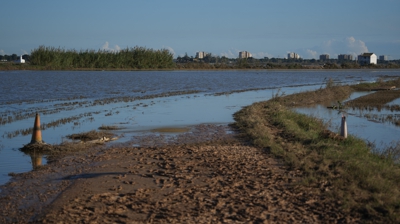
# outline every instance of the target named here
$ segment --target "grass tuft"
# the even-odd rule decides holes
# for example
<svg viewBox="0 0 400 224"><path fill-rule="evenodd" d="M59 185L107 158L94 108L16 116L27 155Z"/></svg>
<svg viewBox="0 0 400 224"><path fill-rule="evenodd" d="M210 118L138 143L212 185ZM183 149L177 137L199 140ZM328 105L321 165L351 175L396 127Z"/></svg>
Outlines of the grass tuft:
<svg viewBox="0 0 400 224"><path fill-rule="evenodd" d="M368 143L351 135L346 139L326 130L326 125L316 118L296 113L288 108L294 104L303 105L310 102L337 101L337 97L345 96L351 93L351 86L330 86L329 88L321 89L314 92L307 92L281 97L277 96L269 101L256 103L234 114L235 125L250 142L256 146L266 149L278 158L282 159L292 169L304 171L302 184L319 189L322 183L328 183L330 190L325 193L327 197L331 197L340 200L342 208L349 212L358 212L367 220L395 222L400 222L400 166L399 161L400 153L399 144L380 154L375 153ZM319 94L320 98L312 97Z"/></svg>

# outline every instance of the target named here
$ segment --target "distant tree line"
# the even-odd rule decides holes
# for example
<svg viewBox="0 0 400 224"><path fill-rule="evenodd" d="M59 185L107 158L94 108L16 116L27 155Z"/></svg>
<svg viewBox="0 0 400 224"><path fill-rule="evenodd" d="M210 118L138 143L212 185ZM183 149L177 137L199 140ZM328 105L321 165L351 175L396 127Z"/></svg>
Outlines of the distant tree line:
<svg viewBox="0 0 400 224"><path fill-rule="evenodd" d="M179 69L348 69L371 68L400 68L400 60L382 61L378 61L377 65L372 64L370 65L359 65L356 61L331 59L327 60L305 59L266 58L259 59L251 58L230 58L215 56L209 54L202 59L190 57L185 53L185 56L176 58L176 68Z"/></svg>
<svg viewBox="0 0 400 224"><path fill-rule="evenodd" d="M301 59L270 58L266 57L261 59L251 58L228 58L224 56L217 56L210 53L201 58L196 58L192 56L188 56L187 53L183 56L179 56L174 60L172 53L165 49L159 50L148 49L143 47L128 48L118 51L96 50L83 50L79 51L73 50L66 50L62 48L39 46L39 48L33 50L30 55L22 55L27 64L0 63L0 70L26 69L41 70L55 69L68 70L74 70L85 69L90 70L103 69L114 70L157 69L256 69L335 69L384 68L400 68L400 60L378 61L378 65L360 65L356 61L350 60L326 59L328 60L306 59ZM10 55L0 55L0 61L7 61L11 62L16 60L20 57L15 54Z"/></svg>
<svg viewBox="0 0 400 224"><path fill-rule="evenodd" d="M173 54L166 49L158 50L149 49L142 47L127 48L115 52L104 50L83 50L79 51L73 50L67 50L60 48L40 46L39 48L35 49L31 52L30 59L31 65L42 66L46 68L59 69L77 69L81 68L92 69L169 69L174 67Z"/></svg>
<svg viewBox="0 0 400 224"><path fill-rule="evenodd" d="M20 56L16 55L18 54L13 54L11 55L0 55L0 61L14 61L18 59L19 59ZM28 60L29 60L29 55L25 54L24 56L23 54L23 59Z"/></svg>

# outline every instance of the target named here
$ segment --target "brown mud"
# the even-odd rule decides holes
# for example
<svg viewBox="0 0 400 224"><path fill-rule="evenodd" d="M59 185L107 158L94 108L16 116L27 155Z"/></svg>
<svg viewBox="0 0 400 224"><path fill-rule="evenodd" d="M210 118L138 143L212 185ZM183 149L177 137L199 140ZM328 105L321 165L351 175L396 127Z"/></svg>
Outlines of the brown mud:
<svg viewBox="0 0 400 224"><path fill-rule="evenodd" d="M342 202L338 199L327 198L323 195L330 191L330 186L322 184L319 188L305 186L300 183L303 173L298 170L291 170L273 157L267 150L249 145L245 140L236 135L235 131L225 126L211 125L199 125L186 132L171 137L153 134L133 138L131 142L118 145L84 145L84 150L72 151L65 155L51 159L49 163L33 171L20 174L12 174L13 178L6 185L0 186L0 223L168 223L221 223L225 222L280 223L352 223L365 222L360 214L347 212L341 208ZM310 105L324 102L318 99L318 95L330 94L338 98L346 98L353 91L348 87L343 88L348 88L343 96L331 89L321 90L297 95L290 97L276 97L282 104L290 106Z"/></svg>
<svg viewBox="0 0 400 224"><path fill-rule="evenodd" d="M143 136L126 144L90 149L63 157L35 171L14 175L12 181L1 187L0 200L1 213L0 218L1 223L147 223L219 223L223 222L324 223L328 222L353 223L360 219L356 214L345 213L340 209L341 201L325 198L321 192L329 191L329 185L316 189L297 184L303 174L297 170L290 170L273 158L268 151L250 146L238 137L227 126L201 125L193 128L191 133L180 134L172 138L149 136ZM131 144L140 144L142 147L132 147Z"/></svg>

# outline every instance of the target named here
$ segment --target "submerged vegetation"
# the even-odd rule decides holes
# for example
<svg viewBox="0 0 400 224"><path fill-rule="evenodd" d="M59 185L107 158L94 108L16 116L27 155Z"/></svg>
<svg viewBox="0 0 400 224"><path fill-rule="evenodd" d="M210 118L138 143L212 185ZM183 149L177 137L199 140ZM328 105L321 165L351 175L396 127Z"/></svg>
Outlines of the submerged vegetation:
<svg viewBox="0 0 400 224"><path fill-rule="evenodd" d="M174 67L173 58L173 54L166 49L156 50L140 47L128 48L113 52L105 50L100 50L96 51L92 50L81 51L71 50L67 50L60 48L40 46L39 48L33 50L30 56L30 64L34 66L39 66L45 69L70 69L72 70L81 68L94 69L170 69Z"/></svg>
<svg viewBox="0 0 400 224"><path fill-rule="evenodd" d="M347 86L333 86L327 82L329 87L312 92L308 92L285 96L276 95L269 101L256 103L241 110L234 115L235 125L251 143L266 150L284 161L290 169L303 171L302 184L321 192L327 197L332 197L337 199L344 210L357 213L370 222L400 222L400 165L399 161L400 151L400 144L378 153L369 145L362 140L352 136L345 139L335 133L328 131L326 125L319 119L294 112L290 108L291 106L304 105L315 103L336 101L354 91L354 88Z"/></svg>

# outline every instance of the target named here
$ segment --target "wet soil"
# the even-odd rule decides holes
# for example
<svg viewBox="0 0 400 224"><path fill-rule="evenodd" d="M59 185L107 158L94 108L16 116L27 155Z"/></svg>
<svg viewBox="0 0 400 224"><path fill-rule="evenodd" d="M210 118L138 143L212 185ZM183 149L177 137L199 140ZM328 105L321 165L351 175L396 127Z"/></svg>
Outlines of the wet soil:
<svg viewBox="0 0 400 224"><path fill-rule="evenodd" d="M341 207L342 201L324 197L331 187L312 188L299 183L303 175L300 170L290 170L276 159L265 149L251 146L228 127L216 125L199 125L186 132L176 135L153 134L142 136L135 136L130 142L109 146L87 145L85 150L76 151L50 160L48 164L28 173L14 174L11 181L0 187L0 223L149 223L215 223L224 222L287 223L353 223L362 220L359 214L347 212ZM298 98L287 99L277 96L276 100L291 106L308 105L320 103L315 95L339 95L332 89L313 92L309 98L298 93Z"/></svg>
<svg viewBox="0 0 400 224"><path fill-rule="evenodd" d="M340 209L341 202L323 197L321 192L330 190L328 185L321 189L309 188L297 183L303 175L299 170L289 170L270 155L268 151L248 145L226 126L210 125L194 126L191 132L178 135L174 137L160 136L156 139L154 135L140 137L124 144L98 148L93 148L64 157L49 164L36 171L15 175L9 183L1 187L0 200L1 213L0 223L24 223L28 222L47 223L181 223L261 222L286 223L300 222L307 223L324 223L329 222L352 223L360 219L356 214L345 213Z"/></svg>

